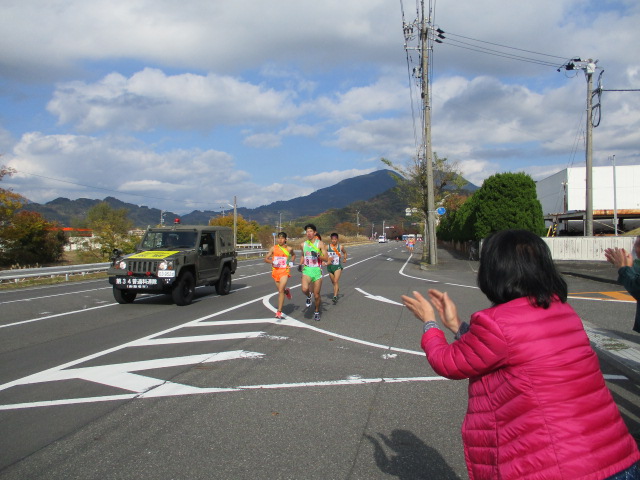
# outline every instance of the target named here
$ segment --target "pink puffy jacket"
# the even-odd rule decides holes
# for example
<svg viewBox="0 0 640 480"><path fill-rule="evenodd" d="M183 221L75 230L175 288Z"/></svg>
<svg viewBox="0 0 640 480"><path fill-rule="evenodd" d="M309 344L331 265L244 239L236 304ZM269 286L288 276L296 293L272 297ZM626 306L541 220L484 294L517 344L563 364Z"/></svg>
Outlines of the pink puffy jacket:
<svg viewBox="0 0 640 480"><path fill-rule="evenodd" d="M604 381L596 354L592 349L579 317L569 305L555 300L548 309L533 307L525 297L475 313L471 318L470 330L457 341L448 344L441 329L431 328L423 335L422 346L432 367L438 374L451 379L469 378L469 396L467 413L462 428L465 456L470 479L533 480L545 479L596 480L604 479L629 467L640 458L635 441L628 431Z"/></svg>

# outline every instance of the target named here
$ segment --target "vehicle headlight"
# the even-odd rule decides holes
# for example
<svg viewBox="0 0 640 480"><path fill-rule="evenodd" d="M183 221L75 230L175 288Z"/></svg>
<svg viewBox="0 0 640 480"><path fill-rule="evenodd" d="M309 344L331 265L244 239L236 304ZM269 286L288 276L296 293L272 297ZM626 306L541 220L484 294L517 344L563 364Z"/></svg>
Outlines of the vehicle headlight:
<svg viewBox="0 0 640 480"><path fill-rule="evenodd" d="M164 260L158 265L158 269L161 270L173 270L174 268L174 262L171 260Z"/></svg>
<svg viewBox="0 0 640 480"><path fill-rule="evenodd" d="M117 268L119 268L125 270L127 268L126 261L122 260L122 261L117 262Z"/></svg>

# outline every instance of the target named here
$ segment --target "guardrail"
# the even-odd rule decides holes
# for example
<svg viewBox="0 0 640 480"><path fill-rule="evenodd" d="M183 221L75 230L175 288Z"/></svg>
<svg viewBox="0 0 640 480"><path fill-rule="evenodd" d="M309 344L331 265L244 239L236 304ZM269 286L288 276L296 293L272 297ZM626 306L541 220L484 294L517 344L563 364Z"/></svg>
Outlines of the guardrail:
<svg viewBox="0 0 640 480"><path fill-rule="evenodd" d="M111 264L111 262L77 265L72 265L60 267L24 268L26 269L6 270L0 271L0 283L12 282L16 283L22 280L33 278L50 278L64 276L67 281L71 275L85 275L91 273L98 273L107 270ZM253 250L237 251L238 256L244 256L245 261L248 256L254 256L263 257L268 251L260 248L260 250Z"/></svg>

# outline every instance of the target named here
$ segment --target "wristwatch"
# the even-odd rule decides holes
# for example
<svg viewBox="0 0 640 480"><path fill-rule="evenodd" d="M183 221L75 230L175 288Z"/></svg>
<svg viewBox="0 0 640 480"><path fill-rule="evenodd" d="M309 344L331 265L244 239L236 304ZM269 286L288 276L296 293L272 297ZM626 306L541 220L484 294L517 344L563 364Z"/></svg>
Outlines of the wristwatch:
<svg viewBox="0 0 640 480"><path fill-rule="evenodd" d="M423 324L423 332L426 333L429 329L434 328L438 328L438 326L436 322L434 321L428 321Z"/></svg>

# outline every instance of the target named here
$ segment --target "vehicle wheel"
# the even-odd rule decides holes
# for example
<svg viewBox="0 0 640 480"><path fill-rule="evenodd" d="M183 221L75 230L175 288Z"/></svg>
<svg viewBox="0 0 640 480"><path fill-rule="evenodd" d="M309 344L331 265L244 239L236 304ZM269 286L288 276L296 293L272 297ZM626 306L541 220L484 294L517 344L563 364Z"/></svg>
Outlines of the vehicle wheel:
<svg viewBox="0 0 640 480"><path fill-rule="evenodd" d="M121 304L126 304L131 303L135 300L137 293L128 290L124 290L118 289L114 287L113 290L113 294L116 301Z"/></svg>
<svg viewBox="0 0 640 480"><path fill-rule="evenodd" d="M230 293L231 289L231 273L228 268L224 268L218 281L215 286L218 295L226 295Z"/></svg>
<svg viewBox="0 0 640 480"><path fill-rule="evenodd" d="M186 271L179 277L172 290L172 298L176 305L180 306L189 305L193 299L195 291L195 281L191 272Z"/></svg>

